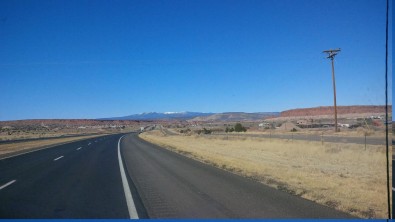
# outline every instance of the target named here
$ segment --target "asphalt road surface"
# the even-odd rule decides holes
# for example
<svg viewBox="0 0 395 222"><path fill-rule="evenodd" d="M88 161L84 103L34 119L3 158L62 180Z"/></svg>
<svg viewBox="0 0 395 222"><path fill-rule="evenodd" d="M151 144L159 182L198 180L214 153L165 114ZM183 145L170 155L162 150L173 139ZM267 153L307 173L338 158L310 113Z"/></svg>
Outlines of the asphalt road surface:
<svg viewBox="0 0 395 222"><path fill-rule="evenodd" d="M137 134L128 134L120 139L122 135L115 135L79 141L0 160L0 218L174 218L349 218L349 215L269 187L222 170L190 159L139 139ZM124 167L127 174L121 173Z"/></svg>
<svg viewBox="0 0 395 222"><path fill-rule="evenodd" d="M121 151L127 171L136 190L134 198L144 206L143 213L150 218L349 218L349 215L269 187L259 183L185 157L139 139L136 134L130 134L121 139Z"/></svg>
<svg viewBox="0 0 395 222"><path fill-rule="evenodd" d="M120 172L117 153L117 145L120 135L108 136L84 140L54 147L0 160L0 218L129 218Z"/></svg>
<svg viewBox="0 0 395 222"><path fill-rule="evenodd" d="M92 133L90 134L72 135L66 135L51 137L32 138L24 139L6 140L2 140L1 139L0 144L5 144L18 143L23 142L38 141L47 140L63 138L68 138L77 137L86 136L99 135L97 136L101 135L97 133Z"/></svg>

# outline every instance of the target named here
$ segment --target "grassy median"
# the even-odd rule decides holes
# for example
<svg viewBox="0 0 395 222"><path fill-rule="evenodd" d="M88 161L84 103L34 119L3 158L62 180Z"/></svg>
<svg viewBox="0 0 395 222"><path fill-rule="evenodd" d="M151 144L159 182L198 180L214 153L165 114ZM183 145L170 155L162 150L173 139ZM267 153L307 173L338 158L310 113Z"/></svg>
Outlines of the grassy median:
<svg viewBox="0 0 395 222"><path fill-rule="evenodd" d="M385 146L379 145L367 145L366 150L364 145L344 143L323 143L319 142L242 137L238 138L223 136L202 136L164 135L157 130L140 134L141 138L192 158L258 181L284 191L363 218L387 218L386 163Z"/></svg>
<svg viewBox="0 0 395 222"><path fill-rule="evenodd" d="M104 134L100 135L78 136L73 137L49 139L37 140L22 142L0 144L0 157L15 154L13 153L27 152L41 148L45 148L48 147L62 144L76 141L84 139L87 139L106 135L108 134Z"/></svg>

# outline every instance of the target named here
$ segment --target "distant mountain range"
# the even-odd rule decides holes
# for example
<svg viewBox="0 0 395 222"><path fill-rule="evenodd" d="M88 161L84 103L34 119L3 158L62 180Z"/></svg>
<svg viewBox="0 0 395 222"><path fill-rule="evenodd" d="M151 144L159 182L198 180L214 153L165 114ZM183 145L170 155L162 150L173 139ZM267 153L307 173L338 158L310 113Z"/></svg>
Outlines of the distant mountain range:
<svg viewBox="0 0 395 222"><path fill-rule="evenodd" d="M162 113L156 112L152 112L137 114L121 117L103 118L98 120L185 120L190 121L213 122L224 122L228 121L232 122L239 121L258 121L275 117L297 117L304 118L307 116L333 115L333 107L329 106L324 107L302 108L297 109L287 110L280 112L258 112L254 113L238 112L211 113L195 112L166 112ZM338 114L356 114L379 113L385 113L385 106L379 105L356 105L354 106L338 106ZM389 112L392 113L392 106L389 106Z"/></svg>
<svg viewBox="0 0 395 222"><path fill-rule="evenodd" d="M162 113L156 112L143 113L120 117L93 119L32 119L18 120L0 121L0 129L2 126L25 125L34 125L38 124L53 125L66 125L77 126L109 124L108 121L115 121L111 124L132 124L128 122L151 120L183 120L190 121L213 122L219 122L254 121L259 121L271 118L282 122L281 118L288 118L286 120L292 117L296 119L310 118L314 117L321 118L320 116L324 115L333 116L333 107L326 106L324 107L303 108L281 111L283 112L257 112L253 113L239 112L209 113L197 112L166 112ZM361 118L373 115L385 115L385 106L381 105L355 105L353 106L337 106L338 115L351 114ZM388 106L388 111L391 116L392 113L392 106Z"/></svg>
<svg viewBox="0 0 395 222"><path fill-rule="evenodd" d="M208 116L214 114L212 113L192 112L166 112L162 113L154 112L145 112L147 113L135 114L122 117L103 118L100 120L184 120L191 119L197 117Z"/></svg>
<svg viewBox="0 0 395 222"><path fill-rule="evenodd" d="M278 116L280 112L267 112L251 113L237 112L215 113L189 112L166 112L162 113L154 112L149 112L147 113L135 114L127 116L121 117L103 118L99 120L177 120L200 121L250 121L261 120L268 116L274 117Z"/></svg>
<svg viewBox="0 0 395 222"><path fill-rule="evenodd" d="M280 112L259 112L255 113L235 112L228 112L224 113L218 113L207 116L199 116L189 120L190 121L201 121L205 122L208 121L217 122L217 121L221 122L230 121L230 122L235 121L257 121L262 120L269 117L275 117L279 116Z"/></svg>

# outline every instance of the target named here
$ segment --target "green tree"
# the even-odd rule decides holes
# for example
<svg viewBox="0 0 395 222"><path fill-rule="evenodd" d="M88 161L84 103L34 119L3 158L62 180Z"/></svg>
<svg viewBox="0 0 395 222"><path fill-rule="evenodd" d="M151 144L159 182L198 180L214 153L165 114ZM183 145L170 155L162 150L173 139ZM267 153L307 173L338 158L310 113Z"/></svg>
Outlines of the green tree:
<svg viewBox="0 0 395 222"><path fill-rule="evenodd" d="M241 125L243 124L239 123L236 123L234 127L234 131L237 132L246 132L247 131L245 127Z"/></svg>

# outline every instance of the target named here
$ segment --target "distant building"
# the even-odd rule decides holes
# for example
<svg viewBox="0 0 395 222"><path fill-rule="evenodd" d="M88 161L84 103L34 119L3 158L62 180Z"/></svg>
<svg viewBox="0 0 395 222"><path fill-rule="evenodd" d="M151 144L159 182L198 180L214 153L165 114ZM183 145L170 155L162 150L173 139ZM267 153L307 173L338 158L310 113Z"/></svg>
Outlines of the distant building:
<svg viewBox="0 0 395 222"><path fill-rule="evenodd" d="M297 120L297 125L309 125L310 123L310 121L306 120Z"/></svg>
<svg viewBox="0 0 395 222"><path fill-rule="evenodd" d="M350 126L350 124L346 124L338 123L338 126L342 127L346 127L349 128Z"/></svg>
<svg viewBox="0 0 395 222"><path fill-rule="evenodd" d="M272 124L268 122L262 122L264 123L260 123L258 126L262 128L271 128L272 126Z"/></svg>
<svg viewBox="0 0 395 222"><path fill-rule="evenodd" d="M312 120L308 120L305 119L301 120L297 120L296 125L301 128L313 128L313 122Z"/></svg>

